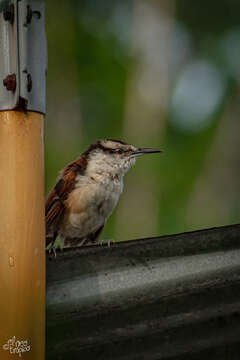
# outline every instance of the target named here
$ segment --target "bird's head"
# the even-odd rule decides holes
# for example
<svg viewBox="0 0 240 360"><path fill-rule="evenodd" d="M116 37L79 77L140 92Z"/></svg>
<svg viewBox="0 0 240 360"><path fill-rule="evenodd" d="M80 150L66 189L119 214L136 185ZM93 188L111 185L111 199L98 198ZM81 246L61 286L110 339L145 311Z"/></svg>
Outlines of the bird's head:
<svg viewBox="0 0 240 360"><path fill-rule="evenodd" d="M94 144L90 145L84 154L87 158L88 165L88 169L90 172L103 173L107 173L114 176L119 176L124 175L128 171L131 166L135 164L136 158L142 155L162 152L163 150L158 149L154 148L138 148L132 145L126 143L122 141L113 139L100 139L102 140L97 140Z"/></svg>

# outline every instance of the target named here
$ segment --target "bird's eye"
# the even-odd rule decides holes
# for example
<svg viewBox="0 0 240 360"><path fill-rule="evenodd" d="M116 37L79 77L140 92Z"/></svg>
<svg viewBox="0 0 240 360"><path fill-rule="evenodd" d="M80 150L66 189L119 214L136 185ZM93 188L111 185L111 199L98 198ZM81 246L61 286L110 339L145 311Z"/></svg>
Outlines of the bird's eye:
<svg viewBox="0 0 240 360"><path fill-rule="evenodd" d="M117 151L115 152L119 153L123 153L123 150L120 148L119 148L115 150Z"/></svg>

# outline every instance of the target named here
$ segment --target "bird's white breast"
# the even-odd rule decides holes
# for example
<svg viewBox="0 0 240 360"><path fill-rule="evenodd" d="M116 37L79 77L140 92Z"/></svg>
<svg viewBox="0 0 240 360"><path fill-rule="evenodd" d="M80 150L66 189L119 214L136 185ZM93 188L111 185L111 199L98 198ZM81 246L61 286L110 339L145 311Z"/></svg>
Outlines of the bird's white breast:
<svg viewBox="0 0 240 360"><path fill-rule="evenodd" d="M123 183L122 178L117 177L113 178L109 176L103 176L95 174L95 176L90 177L78 176L76 180L76 187L70 195L67 201L67 206L69 210L62 231L65 237L83 237L98 230L106 221L113 211L118 201L120 195L123 189Z"/></svg>

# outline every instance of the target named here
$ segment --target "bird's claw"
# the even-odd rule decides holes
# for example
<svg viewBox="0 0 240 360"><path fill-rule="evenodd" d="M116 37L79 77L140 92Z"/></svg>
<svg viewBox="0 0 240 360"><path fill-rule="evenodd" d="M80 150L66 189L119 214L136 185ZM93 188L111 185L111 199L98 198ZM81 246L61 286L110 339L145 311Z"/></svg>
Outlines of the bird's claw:
<svg viewBox="0 0 240 360"><path fill-rule="evenodd" d="M112 243L113 244L117 242L116 241L115 239L109 239L105 240L107 239L103 239L99 241L99 245L103 246L103 245L107 244L108 247L110 247Z"/></svg>

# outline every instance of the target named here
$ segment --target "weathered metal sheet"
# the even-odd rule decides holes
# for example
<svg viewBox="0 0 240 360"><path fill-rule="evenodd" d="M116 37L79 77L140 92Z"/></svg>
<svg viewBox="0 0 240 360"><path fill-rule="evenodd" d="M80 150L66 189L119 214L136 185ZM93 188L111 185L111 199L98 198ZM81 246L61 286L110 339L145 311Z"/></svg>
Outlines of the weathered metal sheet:
<svg viewBox="0 0 240 360"><path fill-rule="evenodd" d="M240 305L239 301L240 291L240 225L231 226L151 239L144 239L116 244L110 248L93 246L80 249L68 249L59 254L55 260L47 259L47 359L122 359L153 359L201 359L209 356L213 359L238 359L240 348Z"/></svg>
<svg viewBox="0 0 240 360"><path fill-rule="evenodd" d="M45 32L44 5L42 0L14 0L10 1L0 0L0 110L8 110L15 109L19 107L28 110L46 113L46 87L45 83L47 67L47 49Z"/></svg>
<svg viewBox="0 0 240 360"><path fill-rule="evenodd" d="M0 110L6 110L15 108L18 102L19 97L18 74L18 50L17 43L18 35L16 19L17 7L17 1L5 1L1 0L0 3ZM9 17L9 20L6 19Z"/></svg>
<svg viewBox="0 0 240 360"><path fill-rule="evenodd" d="M45 31L45 20L44 5L42 1L36 0L21 0L19 4L19 50L20 54L19 58L20 64L20 96L25 99L27 99L27 106L28 110L46 113L46 83L47 61L47 49Z"/></svg>

